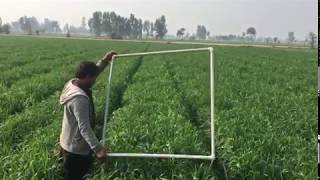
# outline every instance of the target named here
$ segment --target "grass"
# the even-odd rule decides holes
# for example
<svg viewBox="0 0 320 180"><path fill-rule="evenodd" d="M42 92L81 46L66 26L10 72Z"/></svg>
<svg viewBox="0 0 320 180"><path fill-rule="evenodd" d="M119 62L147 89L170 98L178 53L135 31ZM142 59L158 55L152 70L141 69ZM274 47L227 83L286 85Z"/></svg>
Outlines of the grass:
<svg viewBox="0 0 320 180"><path fill-rule="evenodd" d="M283 49L240 47L220 47L215 47L215 115L217 160L211 165L209 161L112 158L106 163L96 162L90 179L122 178L135 179L225 179L227 175L229 179L312 179L316 177L316 103L316 52L306 49ZM57 179L60 175L60 158L55 152L58 145L63 108L58 104L58 96L65 82L73 76L73 69L78 62L85 59L98 60L108 48L121 53L186 48L203 47L199 45L156 44L125 42L111 42L69 39L50 39L19 37L2 37L0 39L1 101L0 140L1 145L0 156L0 178L5 179ZM123 59L115 62L111 95L111 118L108 123L106 143L114 152L146 152L206 154L210 153L208 112L209 104L208 53L188 53L169 56L151 56ZM96 129L97 134L101 139L105 96L105 85L108 69L99 78L94 88L98 125Z"/></svg>

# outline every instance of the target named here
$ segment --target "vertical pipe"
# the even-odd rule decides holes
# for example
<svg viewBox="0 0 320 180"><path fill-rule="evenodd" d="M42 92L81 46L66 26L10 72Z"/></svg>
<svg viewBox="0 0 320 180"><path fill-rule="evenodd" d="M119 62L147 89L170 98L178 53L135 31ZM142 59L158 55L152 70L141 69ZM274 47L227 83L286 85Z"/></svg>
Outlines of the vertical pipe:
<svg viewBox="0 0 320 180"><path fill-rule="evenodd" d="M210 108L210 115L211 113L210 120L211 138L211 155L213 160L215 157L215 149L214 132L214 65L213 48L211 47L209 47L210 57L210 94L211 98L210 103L211 101Z"/></svg>
<svg viewBox="0 0 320 180"><path fill-rule="evenodd" d="M111 87L112 72L113 66L113 61L115 60L112 60L110 65L109 72L109 76L106 89L106 102L104 118L103 130L102 137L102 143L103 147L105 145L105 141L106 129L108 116L109 110L109 102Z"/></svg>

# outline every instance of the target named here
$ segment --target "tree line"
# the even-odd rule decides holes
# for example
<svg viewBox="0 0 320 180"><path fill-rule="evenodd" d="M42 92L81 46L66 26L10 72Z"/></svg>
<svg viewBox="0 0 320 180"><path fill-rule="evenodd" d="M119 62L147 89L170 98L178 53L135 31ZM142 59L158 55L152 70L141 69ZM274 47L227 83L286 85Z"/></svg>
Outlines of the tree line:
<svg viewBox="0 0 320 180"><path fill-rule="evenodd" d="M148 38L162 39L167 35L168 29L167 31L166 17L163 15L153 21L147 20L143 20L137 17L133 14L130 14L129 17L124 17L119 15L114 12L107 12L95 11L87 22L86 17L82 17L80 26L75 26L67 24L66 23L62 29L58 21L45 18L43 22L39 22L36 17L32 16L31 17L23 16L16 21L3 24L1 17L0 18L0 33L4 33L9 34L11 31L16 32L23 32L30 35L34 34L38 35L48 33L65 33L68 38L73 34L92 34L96 36L107 36L113 39L142 39L143 37ZM178 29L176 33L176 37L181 40L187 39L192 40L235 41L262 41L256 38L257 32L256 28L252 27L247 28L246 32L243 32L242 35L220 35L212 36L205 25L198 25L195 33L190 35L184 27ZM317 41L317 34L311 32L306 35L305 42L308 42L311 48L315 48ZM266 37L263 41L268 44L271 43L281 43L278 37ZM287 40L288 44L296 42L294 32L288 32Z"/></svg>
<svg viewBox="0 0 320 180"><path fill-rule="evenodd" d="M154 23L148 20L143 21L141 18L137 18L133 13L128 17L123 17L118 15L114 12L106 12L96 11L89 20L88 23L90 30L94 35L99 36L102 34L108 35L112 38L121 39L125 37L133 39L141 39L144 31L147 37L154 37L157 39L163 39L167 32L166 19L164 15L156 19Z"/></svg>
<svg viewBox="0 0 320 180"><path fill-rule="evenodd" d="M2 25L2 20L0 16L0 33L2 33L9 34L10 32L10 25L7 23Z"/></svg>

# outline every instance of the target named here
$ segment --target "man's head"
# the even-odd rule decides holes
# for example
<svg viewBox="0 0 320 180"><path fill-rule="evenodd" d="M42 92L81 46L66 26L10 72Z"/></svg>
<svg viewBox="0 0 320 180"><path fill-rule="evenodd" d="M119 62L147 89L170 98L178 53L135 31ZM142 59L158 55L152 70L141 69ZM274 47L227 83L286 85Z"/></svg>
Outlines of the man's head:
<svg viewBox="0 0 320 180"><path fill-rule="evenodd" d="M93 85L94 84L99 72L98 68L94 62L84 61L78 65L78 66L76 70L75 77L79 79L79 83L85 88L91 88Z"/></svg>

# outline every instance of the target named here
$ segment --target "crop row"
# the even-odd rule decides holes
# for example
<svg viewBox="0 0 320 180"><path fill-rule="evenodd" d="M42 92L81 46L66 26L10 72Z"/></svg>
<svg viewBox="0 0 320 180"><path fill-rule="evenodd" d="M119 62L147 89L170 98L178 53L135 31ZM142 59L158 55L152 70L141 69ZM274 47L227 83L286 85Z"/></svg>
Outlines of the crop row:
<svg viewBox="0 0 320 180"><path fill-rule="evenodd" d="M47 61L51 60L55 58L62 57L74 53L74 49L82 48L76 44L72 47L68 48L61 43L54 43L48 44L44 39L37 41L30 41L30 39L24 38L19 38L19 40L13 40L10 38L5 37L1 37L0 52L0 71L2 72L13 69L22 67L33 63L37 60L42 60ZM17 51L17 47L19 47L18 49Z"/></svg>
<svg viewBox="0 0 320 180"><path fill-rule="evenodd" d="M29 79L34 76L38 76L53 71L55 71L56 67L62 67L60 66L69 64L68 61L73 60L72 57L73 57L77 54L81 55L81 53L75 53L64 57L59 58L55 57L54 56L49 59L44 59L44 60L40 57L37 58L39 59L34 59L34 61L23 66L21 66L17 65L16 67L6 71L2 72L2 76L0 78L2 85L6 87L9 87L19 80L20 81ZM62 65L61 62L65 62Z"/></svg>
<svg viewBox="0 0 320 180"><path fill-rule="evenodd" d="M22 111L27 107L39 102L57 90L63 87L63 82L67 80L70 76L72 72L75 68L74 62L76 59L85 57L87 56L75 55L71 57L64 60L64 64L59 66L55 67L54 71L38 76L34 76L30 78L25 80L25 79L18 81L9 88L11 89L5 89L3 93L0 96L0 111L1 113L0 122L3 122L8 116L18 112Z"/></svg>
<svg viewBox="0 0 320 180"><path fill-rule="evenodd" d="M305 177L310 178L315 177L316 169L312 167L315 157L309 154L315 154L312 144L316 135L315 108L316 99L312 97L316 81L310 70L315 58L314 54L309 52L284 51L258 48L251 51L246 48L217 48L215 52L216 59L215 96L216 144L218 160L224 161L225 174L233 179L240 177L244 179L297 179ZM153 91L146 90L153 86L144 78L142 88L131 91L130 85L127 93L132 92L131 97L123 100L124 106L116 112L108 130L111 144L117 150L136 152L143 152L147 150L152 150L147 134L154 129L158 128L165 132L165 127L150 124L148 120L156 118L146 113L148 109L157 111L156 107L171 101L162 101L158 98L156 103L152 103L153 98L145 100ZM175 86L178 90L182 99L181 103L186 107L189 118L186 116L204 137L208 137L207 133L208 128L209 86L208 82L209 78L207 55L189 55L167 56L159 60L169 59L165 65L174 82L170 87ZM157 173L152 170L152 166L157 166L160 172L166 171L166 167L175 168L169 165L163 167L154 161L128 161L113 163L114 167L107 167L114 177L118 176L143 177L158 177ZM161 66L153 62L148 66L154 74ZM150 137L155 137L152 142L162 141L153 133ZM161 85L161 80L153 76L152 80ZM133 127L141 127L143 124L149 128L137 130ZM141 68L137 73L144 72L143 77L149 74ZM165 72L157 74L158 77L165 77ZM178 47L171 45L164 48L175 49ZM135 80L131 86L139 86ZM133 105L126 102L132 102L131 99L135 99ZM152 118L144 120L144 115ZM170 171L171 175L180 171ZM125 148L119 144L126 144ZM208 138L203 141L208 143ZM142 103L140 99L147 101ZM162 177L168 177L163 173ZM138 96L141 92L144 95ZM111 128L115 128L114 133ZM160 97L164 98L159 92ZM158 110L162 112L166 110Z"/></svg>
<svg viewBox="0 0 320 180"><path fill-rule="evenodd" d="M5 135L0 141L5 145L5 149L1 150L2 152L1 158L2 162L0 174L3 179L15 179L19 178L24 179L36 178L55 179L59 178L61 171L60 173L59 157L57 153L58 142L61 125L61 121L57 120L62 118L62 114L63 108L61 108L57 101L59 93L58 91L56 94L51 96L46 100L39 103L22 113L17 115L20 122L5 126ZM106 75L104 72L99 79L95 87L96 91L94 92L96 101L97 101L100 107L102 107L104 103L105 90L104 88ZM116 75L115 79L119 79L118 83L123 83L127 78L127 73L134 65L134 61L119 63L121 70ZM118 46L118 51L123 52L127 51L125 46ZM137 49L143 50L144 45L137 46ZM26 120L26 123L21 121ZM17 124L22 123L22 126ZM69 76L70 79L73 76ZM13 137L10 137L10 133Z"/></svg>
<svg viewBox="0 0 320 180"><path fill-rule="evenodd" d="M100 179L122 177L129 177L133 179L150 178L185 179L196 179L221 178L216 174L223 173L222 178L226 175L231 179L313 179L316 175L316 169L313 165L316 161L315 139L316 135L316 100L315 96L316 82L315 53L303 50L232 47L216 47L215 52L215 105L216 145L218 161L224 161L224 170L217 170L205 161L146 159L112 158L105 164L96 162L92 179ZM190 53L169 56L147 57L134 59L123 59L115 62L111 96L111 118L107 128L106 144L115 152L142 152L206 154L210 151L208 137L209 78L207 54ZM60 171L59 157L54 152L58 144L63 109L57 103L58 95L57 88L49 93L36 88L28 88L23 83L27 78L12 82L11 88L0 85L0 90L13 96L12 100L31 96L37 100L23 107L21 112L8 116L6 121L0 126L1 163L0 168L0 176L4 179L58 179ZM81 49L95 49L91 55L103 52L102 46L114 47L120 52L146 50L144 44L114 43L83 41ZM94 88L94 92L98 115L98 124L102 126L107 72L102 74ZM186 45L160 44L152 44L151 50L190 48ZM21 98L13 93L21 85L27 93ZM44 77L42 83L55 81L49 73L40 75ZM66 41L55 40L53 44L68 45ZM67 67L56 68L61 73L67 71ZM65 81L63 78L57 85L61 88ZM71 68L69 74L61 75L71 79ZM37 83L31 81L32 87L36 87ZM31 61L22 66L28 67ZM32 94L35 89L38 95ZM16 44L21 44L20 39ZM100 126L97 131L102 131ZM106 170L102 174L101 169Z"/></svg>
<svg viewBox="0 0 320 180"><path fill-rule="evenodd" d="M77 60L87 60L90 58L94 57L98 58L96 54L100 54L100 57L106 52L98 46L101 44L94 44L92 48L95 47L99 47L96 51L95 49L85 52L83 50L77 49L72 50L66 57L55 59L51 61L47 62L38 62L35 59L35 64L32 63L33 66L23 67L21 69L21 73L17 73L14 71L10 71L10 73L6 74L7 70L1 77L5 78L8 82L12 83L10 87L4 87L4 81L0 87L1 92L0 99L0 122L3 122L8 116L18 112L22 111L27 107L39 102L47 97L55 91L59 89L64 85L60 82L65 82L72 72L74 72L75 67L74 62ZM26 74L38 73L42 71L48 71L48 73L44 73L39 75L33 75L30 77L25 77ZM112 44L112 48L116 48L120 49L124 46L114 43L116 44ZM110 44L106 44L105 48L110 47L109 50L111 49ZM38 67L38 65L42 65L42 67ZM68 49L72 47L67 46Z"/></svg>
<svg viewBox="0 0 320 180"><path fill-rule="evenodd" d="M106 142L107 146L111 148L113 152L131 152L189 154L199 154L208 155L209 151L204 145L201 139L199 131L189 120L189 115L185 107L182 102L182 95L175 89L175 85L167 66L167 62L161 57L144 57L142 64L125 92L122 102L122 107L117 110L112 114L112 118L108 124ZM121 177L135 179L143 178L147 179L162 178L196 178L198 177L209 178L214 176L214 172L209 167L210 162L206 163L187 160L135 159L114 159L109 163L96 169L98 173L101 167L106 169L105 173L99 173L92 177L92 179L99 179Z"/></svg>
<svg viewBox="0 0 320 180"><path fill-rule="evenodd" d="M316 99L313 97L316 79L310 70L315 63L315 57L313 53L265 49L231 48L227 51L222 48L216 48L215 53L216 78L215 83L215 105L216 135L218 154L218 158L225 161L229 178L258 179L290 179L311 178L316 176L316 171L312 166L315 162L312 154L316 154L312 144L315 143L311 140L316 137L315 109ZM193 55L189 55L178 58L171 58L170 65L180 88L184 95L192 102L191 111L194 111L199 123L207 129L205 121L208 117L206 112L209 106L208 81L208 62L204 56L200 59Z"/></svg>

